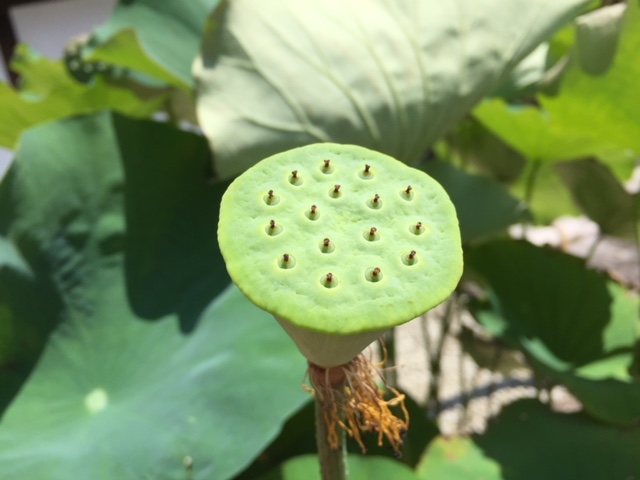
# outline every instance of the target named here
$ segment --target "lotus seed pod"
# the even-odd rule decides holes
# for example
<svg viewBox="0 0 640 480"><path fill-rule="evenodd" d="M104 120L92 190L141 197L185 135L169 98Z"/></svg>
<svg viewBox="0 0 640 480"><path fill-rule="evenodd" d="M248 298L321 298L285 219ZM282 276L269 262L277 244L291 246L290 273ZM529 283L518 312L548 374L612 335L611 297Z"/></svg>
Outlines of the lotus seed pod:
<svg viewBox="0 0 640 480"><path fill-rule="evenodd" d="M325 368L347 363L385 331L421 315L444 301L455 288L462 273L462 254L459 227L454 207L443 188L429 176L390 157L361 147L326 143L298 148L269 157L246 171L231 184L222 199L218 232L219 245L231 278L249 299L259 307L273 314L301 351L312 362Z"/></svg>

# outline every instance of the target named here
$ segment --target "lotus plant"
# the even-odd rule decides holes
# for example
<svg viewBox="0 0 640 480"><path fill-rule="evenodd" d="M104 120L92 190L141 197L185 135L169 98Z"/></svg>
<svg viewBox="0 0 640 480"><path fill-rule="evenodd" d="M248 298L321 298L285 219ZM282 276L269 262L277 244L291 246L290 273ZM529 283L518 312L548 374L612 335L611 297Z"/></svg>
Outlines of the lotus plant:
<svg viewBox="0 0 640 480"><path fill-rule="evenodd" d="M319 454L324 478L347 478L344 454L344 431L363 447L361 431L376 431L381 442L385 436L398 453L409 423L401 394L389 386L393 398L386 401L375 366L360 353L387 330L416 318L444 301L456 286L462 272L462 254L458 222L454 207L443 188L429 176L386 155L357 146L322 143L291 150L267 158L246 171L231 184L222 199L218 231L219 245L232 280L253 303L272 314L307 359L316 403ZM398 405L405 415L399 419L389 409Z"/></svg>

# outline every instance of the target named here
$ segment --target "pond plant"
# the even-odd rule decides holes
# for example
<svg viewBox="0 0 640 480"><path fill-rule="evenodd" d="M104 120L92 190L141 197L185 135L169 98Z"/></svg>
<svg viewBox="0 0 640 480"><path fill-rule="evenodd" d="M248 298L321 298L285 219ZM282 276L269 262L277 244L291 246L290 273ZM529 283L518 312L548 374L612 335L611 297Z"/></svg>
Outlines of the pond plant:
<svg viewBox="0 0 640 480"><path fill-rule="evenodd" d="M390 386L394 399L387 401L376 382L375 367L360 352L387 330L418 317L444 301L456 287L462 273L462 252L459 228L454 206L443 188L429 176L386 155L358 146L325 143L311 145L277 154L259 162L241 175L230 185L222 198L218 231L219 245L231 278L253 303L272 314L308 360L311 383L314 387L319 455L324 479L345 479L346 450L337 429L345 430L363 447L359 431L374 431L387 438L398 455L409 423L402 395ZM405 420L396 418L388 407L402 406Z"/></svg>
<svg viewBox="0 0 640 480"><path fill-rule="evenodd" d="M18 45L10 62L17 84L0 83L0 146L16 154L0 183L0 479L318 480L321 476L342 480L349 470L353 479L442 480L637 479L640 468L640 275L637 168L639 155L640 2L636 0L171 0L119 0L107 23L69 42L62 60L44 58L27 45ZM495 394L515 382L532 395L497 409ZM386 344L380 364L361 352L383 334ZM592 237L576 236L566 223L590 226Z"/></svg>

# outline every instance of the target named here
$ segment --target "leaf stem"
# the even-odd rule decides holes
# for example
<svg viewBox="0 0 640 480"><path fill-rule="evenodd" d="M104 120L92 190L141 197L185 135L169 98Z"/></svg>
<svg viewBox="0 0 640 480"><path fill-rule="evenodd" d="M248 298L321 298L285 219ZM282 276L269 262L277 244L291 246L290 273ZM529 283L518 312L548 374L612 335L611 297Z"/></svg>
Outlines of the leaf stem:
<svg viewBox="0 0 640 480"><path fill-rule="evenodd" d="M325 403L332 400L325 398L321 398L321 395L315 394L315 407L316 439L322 480L348 480L348 471L345 433L343 429L339 429L340 445L338 449L333 449L328 441L329 431L325 412L327 411Z"/></svg>
<svg viewBox="0 0 640 480"><path fill-rule="evenodd" d="M525 189L524 193L525 201L528 207L531 208L532 199L535 185L542 163L539 159L535 159L531 161L528 171L525 185ZM531 220L524 220L522 232L523 238L526 238L527 227Z"/></svg>

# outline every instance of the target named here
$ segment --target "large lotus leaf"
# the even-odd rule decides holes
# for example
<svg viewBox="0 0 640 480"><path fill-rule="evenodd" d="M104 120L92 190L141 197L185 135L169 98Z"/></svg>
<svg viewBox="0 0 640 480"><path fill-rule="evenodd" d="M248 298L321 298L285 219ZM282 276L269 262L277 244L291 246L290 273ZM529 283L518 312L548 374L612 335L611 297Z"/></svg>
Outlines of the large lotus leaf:
<svg viewBox="0 0 640 480"><path fill-rule="evenodd" d="M548 74L548 63L549 45L547 42L543 42L517 65L510 74L506 82L499 87L492 95L507 99L514 98L525 98L534 94L539 85L545 81L545 74Z"/></svg>
<svg viewBox="0 0 640 480"><path fill-rule="evenodd" d="M405 465L391 459L383 457L350 455L348 459L349 480L417 480L413 471ZM285 462L275 471L267 475L259 477L259 480L321 480L318 457L314 455L304 455Z"/></svg>
<svg viewBox="0 0 640 480"><path fill-rule="evenodd" d="M27 300L45 316L59 309L60 322L33 372L3 416L0 426L0 478L79 478L163 478L226 479L246 467L275 436L285 419L307 399L299 386L306 364L295 347L272 319L247 301L233 286L207 305L201 301L208 287L211 299L227 276L216 252L215 232L189 223L217 222L218 199L224 186L206 187L207 146L202 138L164 125L126 119L106 113L41 126L26 133L9 175L0 186L0 224L13 243L3 242L3 262L17 272L49 280L60 297L59 304L40 294ZM150 296L143 274L130 283L131 268L155 272L184 293L164 301L164 318L152 323L143 321L129 298ZM165 192L172 198L153 210L130 195L132 191L148 192L152 200L158 194L144 185L154 179L167 186L166 176L179 185ZM143 242L154 243L145 228L161 239L167 234L176 243L173 250L165 245L154 259L150 253L134 268L125 264L142 255ZM180 330L184 303L196 298L188 313L198 325L189 335ZM15 308L21 322L35 321ZM177 154L185 173L174 169ZM195 258L201 258L203 269L194 269ZM184 219L184 207L189 206L191 216Z"/></svg>
<svg viewBox="0 0 640 480"><path fill-rule="evenodd" d="M546 406L534 400L521 400L506 407L490 425L485 433L473 437L474 443L487 459L500 464L501 474L497 479L514 480L566 479L608 480L615 479L635 479L640 471L640 457L636 454L640 449L640 429L612 427L596 421L582 413L572 414L554 413ZM479 480L478 476L447 477L458 480Z"/></svg>
<svg viewBox="0 0 640 480"><path fill-rule="evenodd" d="M35 363L51 330L55 327L61 306L60 299L50 283L36 277L30 267L10 239L0 237L0 373L0 413L5 409L17 392ZM39 298L42 302L34 302L33 298Z"/></svg>
<svg viewBox="0 0 640 480"><path fill-rule="evenodd" d="M640 7L637 2L629 2L618 53L611 68L604 76L592 77L582 72L576 65L565 76L560 94L556 97L539 97L540 107L526 106L510 107L500 100L494 100L483 103L474 112L475 117L529 159L542 161L571 160L589 156L597 156L614 159L635 158L640 152L640 123L636 117L640 104L635 79L640 76L640 63L636 60L640 42Z"/></svg>
<svg viewBox="0 0 640 480"><path fill-rule="evenodd" d="M217 173L223 178L238 174L258 161L280 151L307 144L328 141L365 146L411 164L416 162L430 145L486 95L504 81L511 70L543 41L575 15L588 2L580 0L474 0L433 2L342 0L315 0L302 3L296 0L276 0L268 2L236 1L222 3L215 11L205 32L201 54L194 66L198 87L198 117L215 155Z"/></svg>
<svg viewBox="0 0 640 480"><path fill-rule="evenodd" d="M17 90L4 83L0 83L0 146L12 149L16 147L20 133L35 125L76 115L98 112L110 108L130 116L141 117L149 117L158 110L165 100L164 96L158 96L148 101L139 97L131 90L108 84L99 76L91 85L81 84L68 75L62 62L49 60L38 56L25 46L17 48L16 57L11 67L20 74L23 81L21 90Z"/></svg>
<svg viewBox="0 0 640 480"><path fill-rule="evenodd" d="M416 471L418 478L428 480L536 480L544 478L582 478L592 480L631 479L640 471L640 462L636 453L640 445L640 432L639 428L625 429L608 426L592 419L582 413L574 414L554 413L546 406L534 400L518 400L507 407L490 423L486 433L468 438L464 437L436 438L428 447Z"/></svg>
<svg viewBox="0 0 640 480"><path fill-rule="evenodd" d="M504 231L507 227L527 217L527 210L523 203L511 196L505 188L497 182L491 179L466 173L447 163L441 162L432 162L425 165L424 170L441 184L446 190L455 206L460 224L461 234L463 242L467 243L474 240Z"/></svg>
<svg viewBox="0 0 640 480"><path fill-rule="evenodd" d="M634 424L640 417L640 383L632 379L628 372L633 360L633 349L639 337L638 299L596 272L586 269L582 260L547 248L540 248L524 242L502 241L467 250L466 264L479 273L488 281L494 311L476 311L477 317L492 334L499 336L528 355L536 369L560 383L565 383L580 400L591 414L605 421L621 424Z"/></svg>
<svg viewBox="0 0 640 480"><path fill-rule="evenodd" d="M69 312L70 318L54 335L36 370L3 418L0 434L0 474L5 478L44 478L53 479L84 478L178 478L186 473L183 463L187 457L193 459L195 478L228 478L252 460L277 433L280 422L306 399L298 386L306 364L270 317L254 307L234 288L220 297L202 315L202 326L190 335L181 335L175 319L169 318L153 324L144 323L134 317L127 306L120 270L107 271L89 290L99 289L91 319L79 312Z"/></svg>
<svg viewBox="0 0 640 480"><path fill-rule="evenodd" d="M602 233L629 239L633 241L637 239L637 211L635 197L627 191L607 166L592 158L559 163L554 166L561 178L570 191L575 202L579 207L581 211L598 224Z"/></svg>
<svg viewBox="0 0 640 480"><path fill-rule="evenodd" d="M462 437L445 437L439 436L429 444L416 470L417 477L422 480L502 480L500 465L496 462L486 457L480 448L470 438Z"/></svg>
<svg viewBox="0 0 640 480"><path fill-rule="evenodd" d="M146 0L120 0L109 21L94 32L94 40L98 47L94 58L104 58L117 65L128 67L134 66L144 72L180 87L189 87L193 85L191 65L198 52L207 16L220 0L174 0L168 1ZM136 38L130 38L129 34L119 37L123 30L135 30ZM163 69L167 73L162 73L158 68Z"/></svg>

